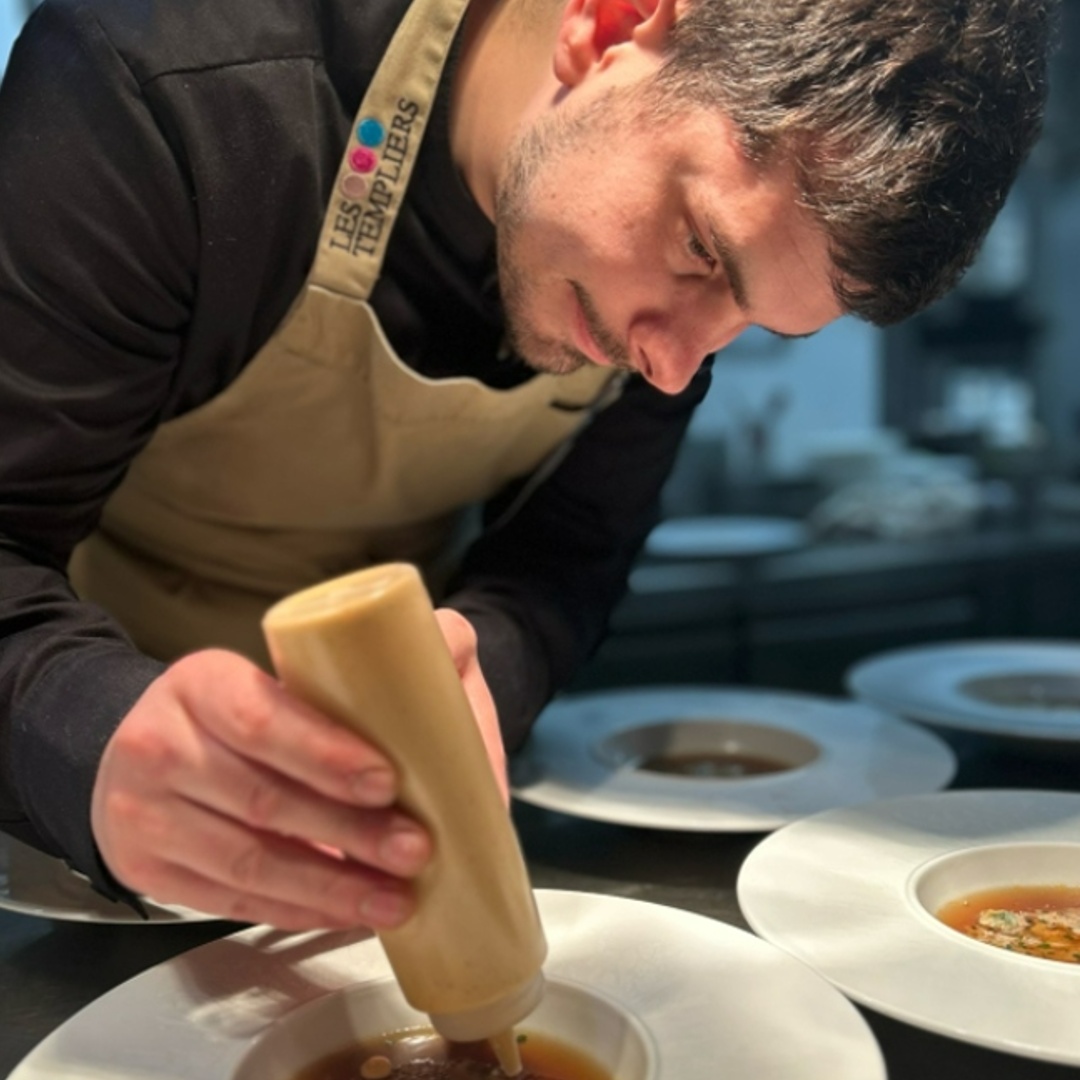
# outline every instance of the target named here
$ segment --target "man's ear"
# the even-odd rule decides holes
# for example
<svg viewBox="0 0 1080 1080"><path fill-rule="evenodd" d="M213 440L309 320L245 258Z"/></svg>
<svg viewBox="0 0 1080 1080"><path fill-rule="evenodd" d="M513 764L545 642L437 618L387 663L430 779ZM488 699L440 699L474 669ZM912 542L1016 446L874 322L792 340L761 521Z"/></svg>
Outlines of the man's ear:
<svg viewBox="0 0 1080 1080"><path fill-rule="evenodd" d="M554 56L554 70L560 81L568 87L576 85L590 70L603 63L610 50L625 43L634 42L646 48L658 48L675 22L677 0L567 0L560 22Z"/></svg>

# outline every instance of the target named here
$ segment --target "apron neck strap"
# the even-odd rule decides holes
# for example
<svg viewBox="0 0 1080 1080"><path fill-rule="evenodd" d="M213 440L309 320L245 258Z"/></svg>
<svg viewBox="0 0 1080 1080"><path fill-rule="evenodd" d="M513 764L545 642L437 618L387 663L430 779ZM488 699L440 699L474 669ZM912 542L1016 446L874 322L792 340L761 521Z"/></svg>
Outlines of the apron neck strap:
<svg viewBox="0 0 1080 1080"><path fill-rule="evenodd" d="M465 13L468 0L412 0L360 105L339 170L321 231L317 253L307 281L313 284L366 301L379 275L396 217L404 198L455 33Z"/></svg>

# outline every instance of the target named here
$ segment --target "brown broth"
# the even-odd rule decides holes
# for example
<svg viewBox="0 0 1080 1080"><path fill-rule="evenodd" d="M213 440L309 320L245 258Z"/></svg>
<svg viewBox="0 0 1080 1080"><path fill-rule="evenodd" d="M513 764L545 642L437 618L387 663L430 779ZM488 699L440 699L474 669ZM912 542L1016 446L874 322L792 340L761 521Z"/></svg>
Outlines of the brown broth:
<svg viewBox="0 0 1080 1080"><path fill-rule="evenodd" d="M692 753L660 754L644 758L635 766L639 770L696 778L717 779L728 779L787 771L791 766L785 762L765 756L741 753L707 752Z"/></svg>
<svg viewBox="0 0 1080 1080"><path fill-rule="evenodd" d="M1057 885L1039 886L1013 886L980 891L946 903L936 913L936 917L947 926L980 941L978 921L983 912L1000 910L1020 914L1061 912L1066 909L1080 909L1080 887ZM1040 938L1039 945L1005 944L990 940L983 943L1033 957L1069 963L1080 963L1080 938L1072 931L1046 927L1041 924L1035 936Z"/></svg>
<svg viewBox="0 0 1080 1080"><path fill-rule="evenodd" d="M960 690L972 697L998 706L1054 710L1080 710L1080 677L1073 675L1059 675L1047 673L1035 674L1019 674L981 677L970 679L961 684Z"/></svg>
<svg viewBox="0 0 1080 1080"><path fill-rule="evenodd" d="M431 1029L418 1028L392 1032L359 1041L312 1064L296 1075L292 1080L361 1080L361 1067L372 1056L386 1056L395 1065L386 1080L500 1080L504 1077L487 1042L456 1044L439 1039ZM519 1041L524 1070L516 1080L613 1080L611 1074L585 1053L559 1040L543 1035L524 1032Z"/></svg>

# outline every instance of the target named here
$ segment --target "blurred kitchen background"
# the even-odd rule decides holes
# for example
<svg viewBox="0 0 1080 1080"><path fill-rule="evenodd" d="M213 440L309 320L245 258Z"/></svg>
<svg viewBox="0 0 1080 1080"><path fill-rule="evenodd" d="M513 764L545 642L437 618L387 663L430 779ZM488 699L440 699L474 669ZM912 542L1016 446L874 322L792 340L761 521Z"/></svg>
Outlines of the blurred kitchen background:
<svg viewBox="0 0 1080 1080"><path fill-rule="evenodd" d="M18 32L22 22L28 13L35 5L34 0L0 0L0 70L5 64L13 41Z"/></svg>
<svg viewBox="0 0 1080 1080"><path fill-rule="evenodd" d="M747 334L716 359L713 385L665 494L665 519L634 574L631 593L616 615L614 633L581 681L582 687L645 682L729 682L841 693L843 671L865 656L903 645L955 639L1080 637L1080 0L1064 0L1062 41L1053 63L1051 101L1044 135L972 269L952 296L900 327L882 331L846 319L809 340L785 341L760 333Z"/></svg>
<svg viewBox="0 0 1080 1080"><path fill-rule="evenodd" d="M977 261L953 296L900 327L883 332L848 318L809 340L790 341L751 331L717 357L713 385L664 494L664 520L634 572L630 593L615 615L613 633L575 688L666 682L737 683L834 693L842 691L842 673L857 659L895 646L961 638L1080 638L1080 0L1064 0L1063 39L1053 65L1052 94L1045 134ZM0 60L2 64L33 0L0 0Z"/></svg>

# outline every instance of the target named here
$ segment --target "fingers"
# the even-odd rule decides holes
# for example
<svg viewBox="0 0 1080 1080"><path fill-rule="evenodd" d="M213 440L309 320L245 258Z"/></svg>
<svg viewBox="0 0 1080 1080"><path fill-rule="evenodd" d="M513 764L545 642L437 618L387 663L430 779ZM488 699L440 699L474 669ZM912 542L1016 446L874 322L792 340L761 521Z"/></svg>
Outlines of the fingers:
<svg viewBox="0 0 1080 1080"><path fill-rule="evenodd" d="M131 804L132 823L151 841L127 869L140 883L140 892L157 902L180 904L235 920L270 924L283 929L345 928L363 924L377 930L397 927L412 914L415 902L410 890L400 881L350 861L335 858L302 843L274 835L256 833L193 805L184 814L161 814L143 804Z"/></svg>
<svg viewBox="0 0 1080 1080"><path fill-rule="evenodd" d="M391 809L363 809L320 797L309 788L244 759L225 746L211 742L204 748L203 767L193 771L184 781L185 797L230 819L259 830L307 840L333 849L356 861L402 877L412 877L426 865L432 851L429 837L410 817Z"/></svg>
<svg viewBox="0 0 1080 1080"><path fill-rule="evenodd" d="M116 878L133 890L163 902L175 902L227 918L266 922L287 929L367 925L378 930L398 925L411 914L414 902L408 880L422 869L431 855L431 840L416 822L390 805L396 797L396 779L385 757L358 736L287 696L275 682L244 659L224 652L201 652L174 664L144 693L106 745L96 780L91 807L92 827L103 859Z"/></svg>
<svg viewBox="0 0 1080 1080"><path fill-rule="evenodd" d="M509 792L506 756L495 704L479 663L476 634L471 622L452 609L444 608L436 610L436 616L460 677L482 737L504 804L509 805Z"/></svg>
<svg viewBox="0 0 1080 1080"><path fill-rule="evenodd" d="M396 780L389 762L377 749L349 730L290 695L276 681L238 656L223 652L203 652L181 660L171 670L177 684L178 703L216 737L240 755L257 761L332 799L367 807L391 805L396 796ZM187 680L184 666L197 661L200 666L199 680ZM214 691L206 693L206 681L212 681Z"/></svg>
<svg viewBox="0 0 1080 1080"><path fill-rule="evenodd" d="M160 904L179 905L224 919L255 924L265 924L286 931L349 929L356 923L338 925L332 922L325 913L308 908L270 901L263 897L241 894L220 885L184 868L173 867L167 882L162 884L159 890L150 889L143 892L147 899Z"/></svg>

